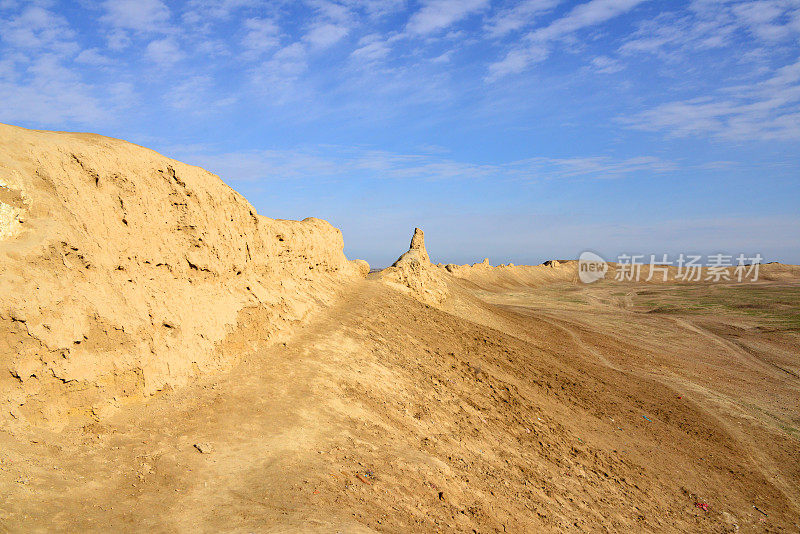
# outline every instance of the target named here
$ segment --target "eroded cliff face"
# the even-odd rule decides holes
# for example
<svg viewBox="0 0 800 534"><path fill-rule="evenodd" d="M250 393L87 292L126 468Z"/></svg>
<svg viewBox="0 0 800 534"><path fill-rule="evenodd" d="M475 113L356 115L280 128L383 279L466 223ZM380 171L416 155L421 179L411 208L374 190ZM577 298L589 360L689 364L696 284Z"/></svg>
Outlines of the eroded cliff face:
<svg viewBox="0 0 800 534"><path fill-rule="evenodd" d="M0 400L0 424L26 422L58 427L73 415L97 417L128 399L150 395L164 388L178 386L199 375L228 367L242 352L282 339L313 311L331 301L343 286L363 275L365 265L345 259L341 232L323 220L285 221L261 217L247 201L211 173L126 142L95 135L33 131L0 124Z"/></svg>

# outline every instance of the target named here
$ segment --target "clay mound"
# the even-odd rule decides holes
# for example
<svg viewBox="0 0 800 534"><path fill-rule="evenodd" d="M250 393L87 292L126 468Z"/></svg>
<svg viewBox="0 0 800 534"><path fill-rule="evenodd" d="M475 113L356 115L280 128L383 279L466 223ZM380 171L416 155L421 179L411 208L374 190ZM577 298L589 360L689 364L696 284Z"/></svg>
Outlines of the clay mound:
<svg viewBox="0 0 800 534"><path fill-rule="evenodd" d="M34 131L0 124L0 332L3 349L0 358L1 423L14 419L60 426L69 414L96 415L130 397L149 395L168 386L185 384L193 376L230 365L235 355L283 338L295 324L332 299L344 281L357 278L369 270L364 261L356 264L345 259L341 232L323 220L309 218L300 222L262 218L246 200L211 173L126 142L96 135Z"/></svg>
<svg viewBox="0 0 800 534"><path fill-rule="evenodd" d="M771 262L765 264L760 267L759 277L764 280L776 281L787 280L795 280L800 279L800 266L796 265L783 264L778 262Z"/></svg>
<svg viewBox="0 0 800 534"><path fill-rule="evenodd" d="M577 261L551 260L535 266L527 265L514 265L510 263L504 265L492 266L487 258L481 262L468 265L457 265L449 264L444 267L447 272L460 279L466 280L481 288L490 288L535 287L558 282L577 282Z"/></svg>
<svg viewBox="0 0 800 534"><path fill-rule="evenodd" d="M450 294L445 274L438 267L431 264L424 242L424 234L421 229L415 228L409 249L390 267L380 272L377 276L386 283L396 288L409 293L416 299L428 304L441 306Z"/></svg>

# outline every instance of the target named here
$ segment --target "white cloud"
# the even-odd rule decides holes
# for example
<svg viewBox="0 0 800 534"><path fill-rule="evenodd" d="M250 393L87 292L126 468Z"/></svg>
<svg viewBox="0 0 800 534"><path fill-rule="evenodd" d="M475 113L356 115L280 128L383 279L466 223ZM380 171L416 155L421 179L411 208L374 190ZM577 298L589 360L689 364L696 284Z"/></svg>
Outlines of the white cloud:
<svg viewBox="0 0 800 534"><path fill-rule="evenodd" d="M75 62L93 66L107 66L115 64L112 59L102 54L98 48L93 48L84 50L75 58Z"/></svg>
<svg viewBox="0 0 800 534"><path fill-rule="evenodd" d="M166 28L170 18L170 9L160 0L106 0L102 5L105 12L100 21L116 28L145 32L157 32L162 31Z"/></svg>
<svg viewBox="0 0 800 534"><path fill-rule="evenodd" d="M407 1L405 0L305 0L306 4L315 10L321 20L348 25L361 14L374 20L405 9Z"/></svg>
<svg viewBox="0 0 800 534"><path fill-rule="evenodd" d="M568 14L545 27L536 30L527 36L530 41L545 42L561 38L578 30L600 24L629 11L646 0L591 0L572 9Z"/></svg>
<svg viewBox="0 0 800 534"><path fill-rule="evenodd" d="M378 61L386 58L391 53L391 47L378 34L372 34L361 39L359 43L360 46L351 53L350 57L354 60L358 62L368 63Z"/></svg>
<svg viewBox="0 0 800 534"><path fill-rule="evenodd" d="M280 29L278 25L274 20L270 19L250 18L243 21L243 26L246 32L242 40L242 46L244 47L246 56L252 58L257 57L264 53L277 47L280 43Z"/></svg>
<svg viewBox="0 0 800 534"><path fill-rule="evenodd" d="M17 62L20 58L5 56L0 61L0 80L12 81L18 78L18 75L16 67Z"/></svg>
<svg viewBox="0 0 800 534"><path fill-rule="evenodd" d="M127 31L119 29L110 30L106 35L107 45L110 50L117 51L123 50L131 45L131 40Z"/></svg>
<svg viewBox="0 0 800 534"><path fill-rule="evenodd" d="M296 42L279 50L267 61L252 70L251 81L257 93L268 96L270 105L281 105L298 97L300 93L297 86L301 76L308 68L307 52L302 43Z"/></svg>
<svg viewBox="0 0 800 534"><path fill-rule="evenodd" d="M489 66L489 74L486 78L487 81L494 81L507 75L520 73L527 69L528 65L533 62L541 61L547 58L549 51L545 48L540 46L536 47L530 46L526 48L520 48L509 51L503 59L494 63Z"/></svg>
<svg viewBox="0 0 800 534"><path fill-rule="evenodd" d="M335 24L326 23L314 25L311 29L305 36L304 40L308 42L312 47L320 49L328 48L336 43L346 36L349 32L349 28L345 26Z"/></svg>
<svg viewBox="0 0 800 534"><path fill-rule="evenodd" d="M148 44L145 50L145 56L151 61L163 67L168 67L184 59L185 55L181 50L177 43L171 38L167 38L152 41Z"/></svg>
<svg viewBox="0 0 800 534"><path fill-rule="evenodd" d="M175 85L164 97L169 106L175 109L184 111L189 110L197 110L201 101L201 95L207 91L210 84L210 79L206 76L194 76Z"/></svg>
<svg viewBox="0 0 800 534"><path fill-rule="evenodd" d="M430 59L430 63L437 63L442 64L451 62L454 51L452 49Z"/></svg>
<svg viewBox="0 0 800 534"><path fill-rule="evenodd" d="M735 14L754 36L767 41L778 41L796 35L800 32L800 5L796 2L777 0L763 0L733 6L732 10ZM782 22L783 18L787 22Z"/></svg>
<svg viewBox="0 0 800 534"><path fill-rule="evenodd" d="M134 84L127 82L114 82L104 89L106 100L113 105L112 108L120 109L129 108L137 102L138 98Z"/></svg>
<svg viewBox="0 0 800 534"><path fill-rule="evenodd" d="M198 24L210 19L219 20L224 20L228 19L237 11L246 8L258 7L261 2L258 0L190 0L182 17L184 21L190 24Z"/></svg>
<svg viewBox="0 0 800 534"><path fill-rule="evenodd" d="M216 173L225 179L240 181L255 181L277 179L348 179L355 176L401 180L465 180L496 179L535 180L588 178L593 179L619 178L640 173L667 173L678 169L674 163L651 156L617 159L605 156L592 157L554 158L538 157L501 164L485 164L453 160L436 153L403 154L352 147L329 146L303 150L271 150L240 152L209 155L206 150L201 153L184 152L183 157Z"/></svg>
<svg viewBox="0 0 800 534"><path fill-rule="evenodd" d="M293 43L278 51L267 64L271 70L283 75L292 76L297 76L307 69L307 65L305 48L299 43Z"/></svg>
<svg viewBox="0 0 800 534"><path fill-rule="evenodd" d="M58 57L52 54L46 54L37 58L27 69L25 80L17 80L0 81L0 101L4 102L0 109L0 121L9 123L24 122L33 122L45 125L62 126L71 123L87 124L101 122L108 118L109 112L94 95L93 87L81 82L77 75L62 65Z"/></svg>
<svg viewBox="0 0 800 534"><path fill-rule="evenodd" d="M592 59L591 63L593 68L598 72L604 74L610 74L618 72L624 69L624 66L619 61L607 56L599 56Z"/></svg>
<svg viewBox="0 0 800 534"><path fill-rule="evenodd" d="M196 36L189 35L188 40L193 50L194 55L204 57L209 64L213 59L222 57L226 58L230 57L232 53L228 45L231 44L231 40L226 40L209 37L205 37L198 41ZM187 35L185 33L182 38L187 39ZM244 54L247 54L246 49Z"/></svg>
<svg viewBox="0 0 800 534"><path fill-rule="evenodd" d="M677 164L652 156L642 156L623 159L616 159L606 156L590 157L558 158L534 158L512 163L508 166L525 176L563 179L565 178L588 177L597 179L618 178L640 172L655 173L665 173L677 170Z"/></svg>
<svg viewBox="0 0 800 534"><path fill-rule="evenodd" d="M24 50L36 50L47 49L48 53L69 54L75 53L78 49L78 45L74 41L75 33L64 18L38 6L30 6L15 17L0 19L0 39L13 47Z"/></svg>
<svg viewBox="0 0 800 534"><path fill-rule="evenodd" d="M315 9L320 16L326 20L338 22L345 22L350 20L352 16L351 9L347 4L329 0L306 0L307 4Z"/></svg>
<svg viewBox="0 0 800 534"><path fill-rule="evenodd" d="M572 37L575 32L589 27L596 26L631 10L646 0L592 0L575 7L567 14L548 25L529 32L524 39L525 45L519 45L507 53L505 58L490 65L487 81L493 81L508 74L522 72L532 63L543 61L549 54L549 49L553 41Z"/></svg>
<svg viewBox="0 0 800 534"><path fill-rule="evenodd" d="M631 128L648 131L664 131L673 136L679 137L708 135L735 140L779 140L800 139L800 60L776 70L772 76L762 82L745 86L724 87L714 94L664 103L630 117L620 119Z"/></svg>
<svg viewBox="0 0 800 534"><path fill-rule="evenodd" d="M239 152L211 155L199 154L182 156L221 176L224 180L243 181L256 181L268 179L304 178L328 176L337 172L333 161L296 151L266 151Z"/></svg>
<svg viewBox="0 0 800 534"><path fill-rule="evenodd" d="M406 5L406 0L352 0L350 3L361 8L371 17L382 17L405 9Z"/></svg>
<svg viewBox="0 0 800 534"><path fill-rule="evenodd" d="M620 52L628 54L635 53L658 54L667 58L676 51L686 51L692 53L696 51L723 47L728 45L737 28L732 17L722 9L707 9L695 14L677 16L672 13L663 13L653 19L641 22L636 32L620 48ZM680 60L680 56L674 56L673 60Z"/></svg>
<svg viewBox="0 0 800 534"><path fill-rule="evenodd" d="M486 28L490 36L495 37L500 37L512 32L520 29L532 23L537 17L550 11L559 4L562 0L524 0L513 7L504 9L500 11L486 24Z"/></svg>
<svg viewBox="0 0 800 534"><path fill-rule="evenodd" d="M411 34L422 35L440 31L476 12L483 10L489 5L489 0L426 0L421 9L412 15L406 27L406 31Z"/></svg>
<svg viewBox="0 0 800 534"><path fill-rule="evenodd" d="M747 39L749 44L762 43L767 46L773 46L779 41L786 41L800 37L800 3L795 0L765 0L753 2L722 2L715 0L693 0L689 10L677 12L665 12L652 19L641 22L637 31L619 50L624 53L644 53L659 54L679 62L687 54L695 54L697 50L713 49L733 45L737 35Z"/></svg>
<svg viewBox="0 0 800 534"><path fill-rule="evenodd" d="M214 81L212 77L205 75L196 75L178 83L163 96L167 104L174 109L195 114L204 114L217 111L236 102L236 96L219 97L215 95L213 89Z"/></svg>

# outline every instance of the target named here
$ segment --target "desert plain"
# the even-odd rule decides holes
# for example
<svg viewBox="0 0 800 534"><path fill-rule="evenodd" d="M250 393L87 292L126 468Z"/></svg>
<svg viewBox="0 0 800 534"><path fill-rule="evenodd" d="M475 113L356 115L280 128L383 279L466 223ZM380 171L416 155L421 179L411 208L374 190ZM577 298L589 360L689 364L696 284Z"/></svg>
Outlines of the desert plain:
<svg viewBox="0 0 800 534"><path fill-rule="evenodd" d="M285 221L264 217L213 174L125 142L93 135L0 128L0 532L800 532L800 267L768 262L755 282L619 282L610 274L593 284L580 283L575 259L533 266L432 264L436 251L419 230L395 265L380 270L344 256L342 233L322 220Z"/></svg>

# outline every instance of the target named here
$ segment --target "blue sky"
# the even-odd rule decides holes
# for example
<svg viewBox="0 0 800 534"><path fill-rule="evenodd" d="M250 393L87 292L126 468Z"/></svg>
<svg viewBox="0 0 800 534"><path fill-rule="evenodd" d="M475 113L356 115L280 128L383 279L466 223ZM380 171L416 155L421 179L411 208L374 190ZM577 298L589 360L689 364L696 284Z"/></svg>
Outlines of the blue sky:
<svg viewBox="0 0 800 534"><path fill-rule="evenodd" d="M761 253L766 259L800 263L800 0L727 1L559 0L490 1L486 0L316 0L302 1L206 0L0 1L0 121L32 128L90 131L126 139L215 172L269 217L300 219L310 215L325 218L343 230L348 255L386 266L407 247L413 226L423 227L433 260L447 262L537 263L550 258L573 258L587 248L612 259L621 253Z"/></svg>

